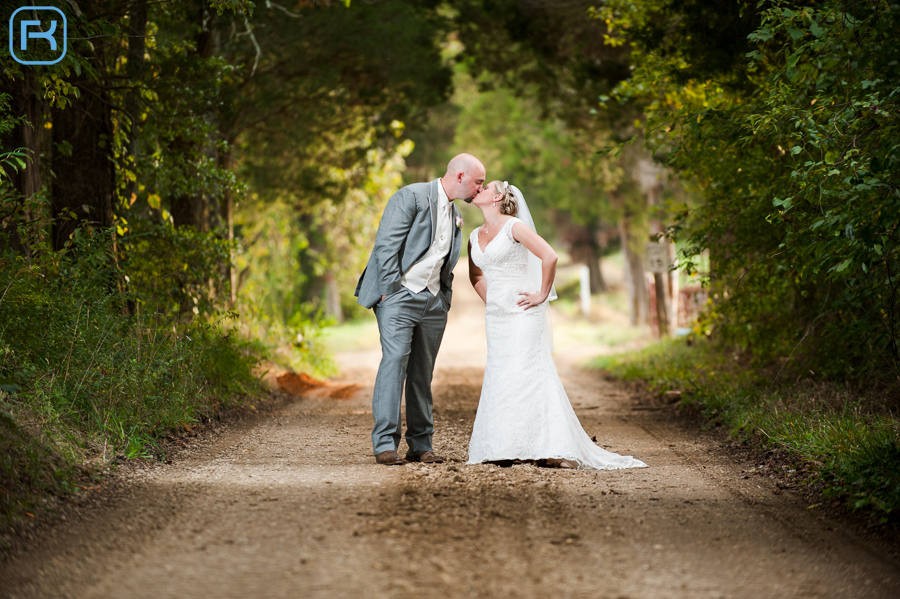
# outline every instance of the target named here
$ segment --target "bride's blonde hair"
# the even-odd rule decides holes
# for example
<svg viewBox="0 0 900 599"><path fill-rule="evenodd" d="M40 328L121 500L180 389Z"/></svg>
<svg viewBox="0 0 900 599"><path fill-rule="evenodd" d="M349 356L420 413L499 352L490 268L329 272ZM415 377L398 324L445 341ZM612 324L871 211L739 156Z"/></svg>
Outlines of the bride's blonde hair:
<svg viewBox="0 0 900 599"><path fill-rule="evenodd" d="M494 187L495 193L501 195L501 199L499 201L501 214L512 216L516 216L518 212L518 204L514 194L510 185L507 181L494 181L491 183Z"/></svg>

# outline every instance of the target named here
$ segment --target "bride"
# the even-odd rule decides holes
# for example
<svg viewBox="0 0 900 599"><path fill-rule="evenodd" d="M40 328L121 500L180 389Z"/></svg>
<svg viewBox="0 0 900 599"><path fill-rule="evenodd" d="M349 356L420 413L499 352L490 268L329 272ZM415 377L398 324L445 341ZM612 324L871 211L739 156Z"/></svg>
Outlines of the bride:
<svg viewBox="0 0 900 599"><path fill-rule="evenodd" d="M521 192L506 182L493 181L477 194L472 202L482 210L485 223L471 233L468 250L470 281L486 305L487 361L481 395L469 447L469 463L527 460L563 468L619 469L647 466L639 460L606 451L594 444L582 428L564 390L551 355L551 341L546 312L548 299L556 299L552 287L558 258L551 246L537 234Z"/></svg>

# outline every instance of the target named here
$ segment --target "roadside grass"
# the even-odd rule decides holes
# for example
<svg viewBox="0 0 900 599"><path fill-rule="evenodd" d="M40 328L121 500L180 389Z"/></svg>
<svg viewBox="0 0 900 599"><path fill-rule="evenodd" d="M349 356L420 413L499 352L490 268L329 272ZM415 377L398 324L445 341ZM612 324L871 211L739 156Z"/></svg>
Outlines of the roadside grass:
<svg viewBox="0 0 900 599"><path fill-rule="evenodd" d="M558 341L591 346L606 346L610 352L621 351L625 347L639 342L644 344L650 337L649 327L635 327L622 324L628 319L624 313L619 311L620 298L625 294L624 290L611 292L592 296L592 318L586 319L582 314L579 302L562 296L551 304L556 314L563 317L552 319L554 338Z"/></svg>
<svg viewBox="0 0 900 599"><path fill-rule="evenodd" d="M259 313L253 306L243 305L241 309L241 321L234 327L241 338L257 340L253 343L256 354L265 357L265 361L287 370L306 373L319 378L326 378L334 375L337 371L327 340L327 333L332 327L323 324L324 318L299 318L290 325Z"/></svg>
<svg viewBox="0 0 900 599"><path fill-rule="evenodd" d="M627 290L620 286L611 284L607 292L592 295L590 313L588 317L583 316L579 293L580 282L570 273L569 278L563 278L557 286L558 299L551 303L554 313L562 318L552 319L554 337L559 341L588 346L605 346L610 353L621 351L627 346L642 345L651 339L649 327L628 326L628 301ZM620 257L617 253L610 260Z"/></svg>
<svg viewBox="0 0 900 599"><path fill-rule="evenodd" d="M145 305L133 316L124 309L127 295L117 291L114 271L100 254L87 252L75 259L56 263L30 263L12 254L0 256L0 528L12 527L23 518L35 517L50 497L75 492L122 458L163 458L159 441L172 431L184 430L201 421L216 418L221 408L240 405L260 395L262 388L256 373L261 347L232 334L224 317L200 317L188 322L165 317Z"/></svg>
<svg viewBox="0 0 900 599"><path fill-rule="evenodd" d="M322 342L330 354L365 349L379 345L380 339L376 320L371 317L357 319L323 329L321 337Z"/></svg>
<svg viewBox="0 0 900 599"><path fill-rule="evenodd" d="M900 424L883 399L837 383L793 377L789 382L771 384L778 371L753 370L739 355L704 339L689 344L685 339L659 341L641 351L597 358L591 364L623 380L641 381L655 393L681 392L680 404L697 407L710 424L725 427L733 437L744 440L756 440L770 448L779 448L794 458L804 461L814 473L813 482L821 483L826 496L840 498L850 510L869 510L886 521L888 516L896 517L900 508Z"/></svg>

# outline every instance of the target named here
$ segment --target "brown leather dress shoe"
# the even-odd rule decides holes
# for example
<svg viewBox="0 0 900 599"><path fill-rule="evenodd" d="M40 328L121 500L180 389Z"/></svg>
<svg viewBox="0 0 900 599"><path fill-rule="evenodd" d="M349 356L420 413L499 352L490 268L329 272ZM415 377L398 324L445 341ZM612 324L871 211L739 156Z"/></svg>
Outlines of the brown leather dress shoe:
<svg viewBox="0 0 900 599"><path fill-rule="evenodd" d="M425 451L417 454L409 453L406 454L406 460L410 462L433 463L442 463L446 460L441 456L437 456L431 451Z"/></svg>
<svg viewBox="0 0 900 599"><path fill-rule="evenodd" d="M382 465L403 465L404 461L394 450L390 450L379 453L375 455L376 463Z"/></svg>

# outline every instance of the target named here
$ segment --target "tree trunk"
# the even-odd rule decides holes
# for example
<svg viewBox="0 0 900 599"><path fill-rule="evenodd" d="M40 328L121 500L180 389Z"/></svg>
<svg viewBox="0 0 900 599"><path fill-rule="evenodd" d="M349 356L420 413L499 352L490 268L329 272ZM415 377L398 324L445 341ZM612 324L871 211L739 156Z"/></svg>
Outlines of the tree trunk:
<svg viewBox="0 0 900 599"><path fill-rule="evenodd" d="M210 210L208 198L201 192L188 192L171 198L171 210L174 226L190 226L201 232L208 232L210 228ZM188 11L188 19L195 21L199 19L200 29L195 37L196 47L196 55L201 59L209 59L216 53L217 43L215 33L208 27L214 17L206 2L189 2ZM186 160L190 161L203 150L196 142L182 139L176 139L173 144L174 149ZM189 164L185 164L185 168L190 168Z"/></svg>
<svg viewBox="0 0 900 599"><path fill-rule="evenodd" d="M188 226L202 232L209 232L209 207L205 196L201 193L186 193L172 197L171 202L171 211L173 222L176 227ZM187 150L185 155L191 151Z"/></svg>
<svg viewBox="0 0 900 599"><path fill-rule="evenodd" d="M569 252L573 261L581 262L588 267L590 275L590 294L597 294L608 290L600 268L600 259L602 247L598 241L598 236L602 230L599 220L588 224L576 224L567 217L558 219L557 226L557 231L568 246Z"/></svg>
<svg viewBox="0 0 900 599"><path fill-rule="evenodd" d="M137 0L129 13L126 29L129 36L128 43L126 71L128 79L136 88L126 95L124 105L126 116L130 122L128 151L132 160L136 161L140 152L141 102L139 95L138 87L141 83L144 70L146 45L145 37L148 19L147 6L147 0ZM127 186L125 193L125 198L133 198L138 191L138 181L130 181Z"/></svg>
<svg viewBox="0 0 900 599"><path fill-rule="evenodd" d="M14 80L9 91L11 98L11 115L24 117L27 122L19 125L5 136L2 145L3 151L11 151L23 148L28 152L25 169L9 173L13 186L23 200L39 192L42 184L40 171L41 155L41 134L43 115L43 105L36 81L33 69L26 68L22 79ZM31 248L20 238L17 228L21 220L29 219L29 215L21 213L21 200L17 212L0 223L0 241L30 259L32 255ZM7 215L0 215L1 219Z"/></svg>
<svg viewBox="0 0 900 599"><path fill-rule="evenodd" d="M666 292L665 277L664 273L654 273L655 303L656 312L659 334L660 338L668 337L670 333L667 294Z"/></svg>
<svg viewBox="0 0 900 599"><path fill-rule="evenodd" d="M585 246L586 263L589 269L590 277L590 290L591 294L598 294L608 291L608 287L603 277L600 265L600 248L595 241Z"/></svg>
<svg viewBox="0 0 900 599"><path fill-rule="evenodd" d="M114 173L111 157L112 135L110 107L89 84L80 84L80 98L70 97L70 105L64 110L54 109L52 113L54 146L53 169L56 176L51 195L51 209L53 218L52 247L57 251L63 248L71 235L77 228L87 223L100 227L111 227L113 220Z"/></svg>
<svg viewBox="0 0 900 599"><path fill-rule="evenodd" d="M53 219L51 241L54 251L64 248L72 233L81 226L88 225L104 228L112 226L115 188L115 173L112 153L113 137L111 106L100 86L90 79L73 81L79 89L78 97L69 96L67 108L51 110L53 141L52 167L55 177L51 192L51 212ZM111 47L103 44L87 45L79 44L89 55L98 73L105 73L107 67L104 55ZM85 0L80 3L82 12L88 21L107 8L100 0Z"/></svg>
<svg viewBox="0 0 900 599"><path fill-rule="evenodd" d="M325 281L325 311L326 315L332 317L339 324L343 322L343 318L340 295L337 281L332 273L326 273L324 277Z"/></svg>
<svg viewBox="0 0 900 599"><path fill-rule="evenodd" d="M642 255L638 252L643 242L638 243L634 238L630 218L626 215L621 218L619 224L620 239L624 257L624 263L625 279L629 294L631 318L632 325L646 324L648 320L649 306L649 298L646 280L644 274L643 260Z"/></svg>
<svg viewBox="0 0 900 599"><path fill-rule="evenodd" d="M141 116L142 108L139 90L143 80L146 46L146 32L148 20L147 0L137 0L131 8L127 22L126 31L129 37L126 58L126 72L128 80L136 87L125 95L124 106L126 117L129 121L128 155L132 163L132 171L137 172L137 163L141 151L140 142ZM136 180L127 182L124 195L129 204L133 204L137 197L139 182ZM126 314L131 315L136 313L138 305L134 298L129 298L125 305Z"/></svg>
<svg viewBox="0 0 900 599"><path fill-rule="evenodd" d="M679 271L677 267L670 270L667 274L667 289L669 300L670 315L669 320L670 326L673 333L679 327L680 299ZM676 259L676 249L675 245L671 243L667 243L667 259L669 263L677 266Z"/></svg>
<svg viewBox="0 0 900 599"><path fill-rule="evenodd" d="M226 228L227 238L230 245L234 243L234 201L233 194L229 188L225 188L220 204L220 213L221 219ZM236 302L237 284L237 279L234 261L234 254L233 249L229 249L229 261L227 267L227 279L229 283L229 306L233 306ZM228 150L220 155L220 165L223 169L230 170L233 168L233 155L231 150L232 146L229 142Z"/></svg>
<svg viewBox="0 0 900 599"><path fill-rule="evenodd" d="M664 172L650 159L639 161L637 169L637 178L646 197L647 207L651 215L650 224L650 240L655 241L664 231L660 213L662 187L664 179ZM672 331L669 325L671 310L671 277L664 273L654 273L655 299L656 315L660 337L668 337ZM667 256L671 253L666 240L662 240Z"/></svg>

